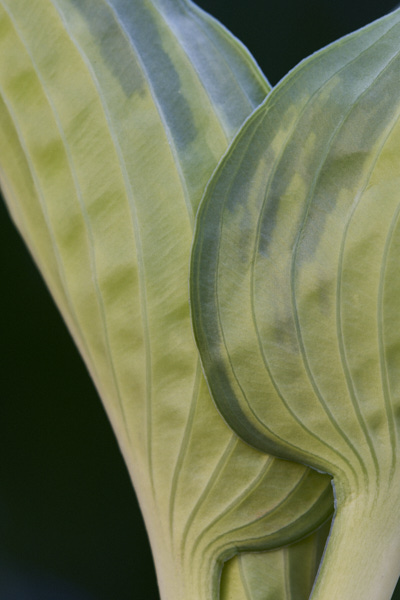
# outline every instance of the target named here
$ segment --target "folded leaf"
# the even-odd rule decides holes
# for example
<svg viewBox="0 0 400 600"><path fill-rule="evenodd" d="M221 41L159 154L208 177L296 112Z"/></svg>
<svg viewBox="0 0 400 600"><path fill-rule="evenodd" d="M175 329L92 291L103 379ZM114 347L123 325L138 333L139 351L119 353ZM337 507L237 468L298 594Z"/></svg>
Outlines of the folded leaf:
<svg viewBox="0 0 400 600"><path fill-rule="evenodd" d="M400 334L398 310L400 283L398 268L400 196L400 129L399 124L400 10L331 45L298 66L273 91L243 127L210 184L200 212L192 264L192 300L196 335L211 389L222 414L237 433L257 448L309 464L333 475L339 508L319 585L313 598L390 598L400 570L400 522L392 522L399 505L399 362Z"/></svg>
<svg viewBox="0 0 400 600"><path fill-rule="evenodd" d="M99 391L125 457L143 511L153 550L163 599L218 597L218 574L223 562L241 549L275 547L301 537L320 525L332 511L331 480L300 465L280 461L246 446L221 420L209 396L192 336L188 296L188 268L195 212L205 185L240 124L263 99L270 88L245 49L217 23L190 3L178 0L40 0L0 0L0 52L8 58L0 66L0 181L13 218L27 243L71 331Z"/></svg>
<svg viewBox="0 0 400 600"><path fill-rule="evenodd" d="M274 551L242 554L234 558L225 565L222 573L221 588L221 600L238 600L243 598L247 600L308 600L312 589L330 527L330 520L322 527L310 536L292 545Z"/></svg>

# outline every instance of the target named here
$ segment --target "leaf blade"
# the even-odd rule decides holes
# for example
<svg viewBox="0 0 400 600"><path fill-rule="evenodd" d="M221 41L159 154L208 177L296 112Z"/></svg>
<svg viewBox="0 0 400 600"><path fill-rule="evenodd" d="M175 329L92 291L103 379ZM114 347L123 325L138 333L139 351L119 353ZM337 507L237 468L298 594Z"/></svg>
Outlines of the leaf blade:
<svg viewBox="0 0 400 600"><path fill-rule="evenodd" d="M200 372L190 324L187 284L193 217L201 192L238 124L269 89L244 49L217 24L184 2L140 3L57 0L32 7L22 0L2 2L0 25L9 32L1 37L2 51L13 59L12 68L0 71L0 93L13 118L4 117L4 130L17 132L15 146L2 163L2 183L21 231L28 241L92 374L119 440L145 516L165 597L187 597L184 588L198 578L198 597L217 596L221 557L234 550L237 542L253 545L249 532L261 522L259 503L265 501L267 487L263 469L270 459L240 443L217 415ZM212 73L213 86L221 79L221 89L208 91L188 58L187 38L181 43L182 27L173 35L165 17L180 9L191 20L193 14L221 45L221 78ZM300 516L302 534L320 523L331 510L330 481L313 474L322 496L315 516ZM235 108L228 115L223 101L228 79L249 91L236 99ZM292 479L286 490L291 508L298 503L291 493L307 469L291 464ZM277 544L278 522L257 537L256 544ZM204 64L211 61L208 46L201 43ZM245 473L244 484L231 478L236 472ZM185 539L189 551L183 559L179 550ZM161 62L166 71L155 70L154 61ZM197 560L180 568L191 554ZM228 480L233 499L225 497ZM225 68L227 60L232 64L232 76ZM300 533L295 520L293 535ZM27 99L33 110L26 112Z"/></svg>
<svg viewBox="0 0 400 600"><path fill-rule="evenodd" d="M346 445L363 467L363 459L353 442L367 435L361 418L351 427L343 415L335 416L324 396L332 378L320 369L317 384L306 354L322 322L320 315L311 334L312 322L307 321L307 301L297 294L298 276L307 259L304 249L299 250L305 237L304 222L312 223L311 209L316 215L316 226L310 224L309 255L314 253L323 230L325 215L336 218L332 208L320 209L316 201L323 196L323 182L331 188L329 198L333 198L336 190L332 174L328 172L324 160L334 143L353 155L353 165L347 158L345 175L357 172L368 152L352 152L351 138L355 139L355 124L351 125L346 110L358 93L362 99L369 78L373 83L378 74L386 72L396 48L397 12L327 48L301 65L284 80L246 124L211 184L199 218L198 240L194 250L192 288L196 333L211 385L215 385L215 395L222 411L235 430L249 441L254 434L253 443L292 458L302 453L291 440L292 454L284 439L292 437L285 429L288 418L297 429L296 439L305 441L307 435L313 436L315 447L322 448L328 438L333 451L330 461L347 470ZM228 321L239 316L241 330L251 333L252 341L243 341L243 353L250 355L253 366L252 379L240 365L240 333L236 337ZM382 103L371 114L361 105L361 117L370 128L362 131L367 141L374 126L379 133L379 125L373 117L379 112L390 122L390 114L397 121L395 107L390 113ZM285 406L287 418L270 411L268 423L261 393L263 386L274 404ZM337 335L334 313L330 313L327 350L320 346L315 358L324 351L328 353ZM329 115L318 143L312 124L325 113ZM307 462L326 470L327 464L321 465L310 441ZM348 91L339 102L336 92L339 82L336 72L345 79ZM301 417L307 414L306 397L316 399L309 425ZM318 279L317 265L312 279L304 267L303 286L306 298L306 276L312 293L312 283ZM341 376L336 376L335 396L345 396ZM212 314L208 324L201 314L199 297ZM236 265L237 281L233 283L233 267L223 262L228 255ZM345 119L349 127L335 130L335 119ZM222 241L214 242L224 213ZM316 260L330 261L327 241L323 253ZM313 421L327 424L322 437ZM245 193L250 199L243 210L239 202ZM321 287L330 274L324 275L320 269ZM307 382L299 395L297 387L300 381ZM325 375L327 382L322 393L319 388ZM259 432L264 426L266 436L262 442ZM386 94L383 101L393 105L390 95ZM313 170L314 163L320 166L316 176ZM240 289L233 301L234 294L234 284ZM340 130L345 138L335 141ZM333 156L332 171L339 160ZM232 354L233 368L229 361L228 353ZM219 364L218 374L211 364ZM380 49L375 53L374 44L380 44ZM260 378L255 382L254 373L260 373ZM390 72L395 77L395 62ZM358 407L353 403L353 411L357 414ZM364 72L357 61L364 62ZM256 154L251 159L249 147ZM332 365L337 361L332 352ZM351 88L350 80L358 82ZM366 48L360 52L360 43ZM232 186L230 177L236 177ZM357 81L355 72L361 73Z"/></svg>
<svg viewBox="0 0 400 600"><path fill-rule="evenodd" d="M253 600L308 600L312 589L329 531L330 523L328 522L311 536L292 545L273 551L254 554L240 554L224 566L221 584L221 600L228 598L235 600L244 596Z"/></svg>

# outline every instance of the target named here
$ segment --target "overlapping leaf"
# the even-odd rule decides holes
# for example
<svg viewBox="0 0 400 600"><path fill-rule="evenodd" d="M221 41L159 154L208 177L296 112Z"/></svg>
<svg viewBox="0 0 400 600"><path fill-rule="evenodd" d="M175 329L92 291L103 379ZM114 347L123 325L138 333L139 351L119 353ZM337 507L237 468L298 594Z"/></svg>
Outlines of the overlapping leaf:
<svg viewBox="0 0 400 600"><path fill-rule="evenodd" d="M188 298L188 269L194 217L204 186L238 127L265 96L269 87L244 48L213 20L188 2L177 0L42 0L34 3L21 0L0 1L0 52L7 57L0 70L0 181L13 218L31 250L89 368L115 430L138 494L153 548L163 598L209 598L218 594L218 571L223 561L242 549L274 547L301 537L324 521L331 511L330 480L305 467L274 459L245 445L223 423L210 400L192 337Z"/></svg>
<svg viewBox="0 0 400 600"><path fill-rule="evenodd" d="M338 559L325 573L324 598L389 598L398 576L400 524L393 517L399 506L399 368L400 328L398 305L399 290L400 138L400 10L324 49L297 67L275 89L246 123L210 184L199 217L192 264L192 299L196 335L213 396L229 424L248 442L261 449L314 466L334 475L338 499L338 516L328 551ZM364 568L356 570L348 556Z"/></svg>
<svg viewBox="0 0 400 600"><path fill-rule="evenodd" d="M308 600L311 592L329 531L330 523L329 522L310 536L290 546L277 550L248 554L242 554L234 558L226 564L222 573L221 590L221 600Z"/></svg>

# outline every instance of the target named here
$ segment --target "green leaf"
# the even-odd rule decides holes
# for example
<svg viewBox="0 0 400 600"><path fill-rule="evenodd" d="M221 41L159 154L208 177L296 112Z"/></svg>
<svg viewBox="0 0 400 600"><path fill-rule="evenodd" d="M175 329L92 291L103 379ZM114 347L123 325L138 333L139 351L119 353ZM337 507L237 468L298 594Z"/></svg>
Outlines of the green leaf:
<svg viewBox="0 0 400 600"><path fill-rule="evenodd" d="M192 302L196 336L213 396L226 420L248 443L279 456L300 461L333 475L339 509L315 598L389 598L399 575L400 553L400 523L392 521L399 504L399 350L400 346L398 301L400 286L398 269L400 196L400 129L399 124L400 10L331 45L298 66L273 91L243 127L210 184L200 212L192 262Z"/></svg>
<svg viewBox="0 0 400 600"><path fill-rule="evenodd" d="M224 566L221 582L221 600L237 600L241 599L252 600L308 600L310 595L321 559L330 527L330 520L325 525L310 536L292 545L274 551L254 553L241 554L227 562Z"/></svg>
<svg viewBox="0 0 400 600"><path fill-rule="evenodd" d="M218 597L221 563L242 549L269 548L296 540L319 526L332 512L331 480L300 465L283 462L248 447L221 420L209 396L192 335L188 296L189 260L195 214L203 189L238 127L266 95L270 88L246 50L225 29L190 3L180 0L112 0L44 0L34 4L25 0L0 1L0 53L8 58L0 67L0 180L11 214L30 249L85 360L112 423L140 501L153 549L162 598L181 599Z"/></svg>

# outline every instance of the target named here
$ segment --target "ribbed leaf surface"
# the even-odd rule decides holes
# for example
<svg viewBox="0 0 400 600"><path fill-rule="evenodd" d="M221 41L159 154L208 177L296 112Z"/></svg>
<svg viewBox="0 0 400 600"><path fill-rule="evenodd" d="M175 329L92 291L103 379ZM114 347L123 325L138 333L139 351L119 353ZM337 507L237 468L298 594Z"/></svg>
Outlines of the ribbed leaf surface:
<svg viewBox="0 0 400 600"><path fill-rule="evenodd" d="M234 558L225 565L222 573L221 588L221 600L308 600L311 592L329 531L330 521L313 534L292 545L276 550L265 552L243 554Z"/></svg>
<svg viewBox="0 0 400 600"><path fill-rule="evenodd" d="M399 574L400 554L400 524L396 517L400 500L399 406L400 325L398 312L400 228L400 9L388 16L330 46L299 65L273 91L243 127L209 185L200 211L192 261L192 304L196 336L210 386L219 409L233 429L253 447L306 463L333 475L339 508L321 579L313 599L389 599Z"/></svg>
<svg viewBox="0 0 400 600"><path fill-rule="evenodd" d="M0 54L7 57L0 69L0 179L12 216L31 250L89 368L118 437L142 506L153 549L163 598L208 598L218 596L218 570L223 561L241 549L274 547L301 537L327 519L332 503L329 479L299 465L279 461L248 447L229 430L216 411L205 384L191 330L188 296L188 267L195 212L206 183L240 124L264 98L269 87L245 49L216 22L185 0L39 0L1 0L0 5Z"/></svg>
<svg viewBox="0 0 400 600"><path fill-rule="evenodd" d="M394 307L398 278L395 273L397 219L399 198L396 160L399 141L399 11L365 29L334 44L302 64L279 85L245 125L212 182L201 211L193 261L193 307L197 336L215 399L226 419L250 443L283 456L300 459L330 472L361 481L384 466L391 469L396 457L397 437L395 419L397 407L397 317Z"/></svg>

